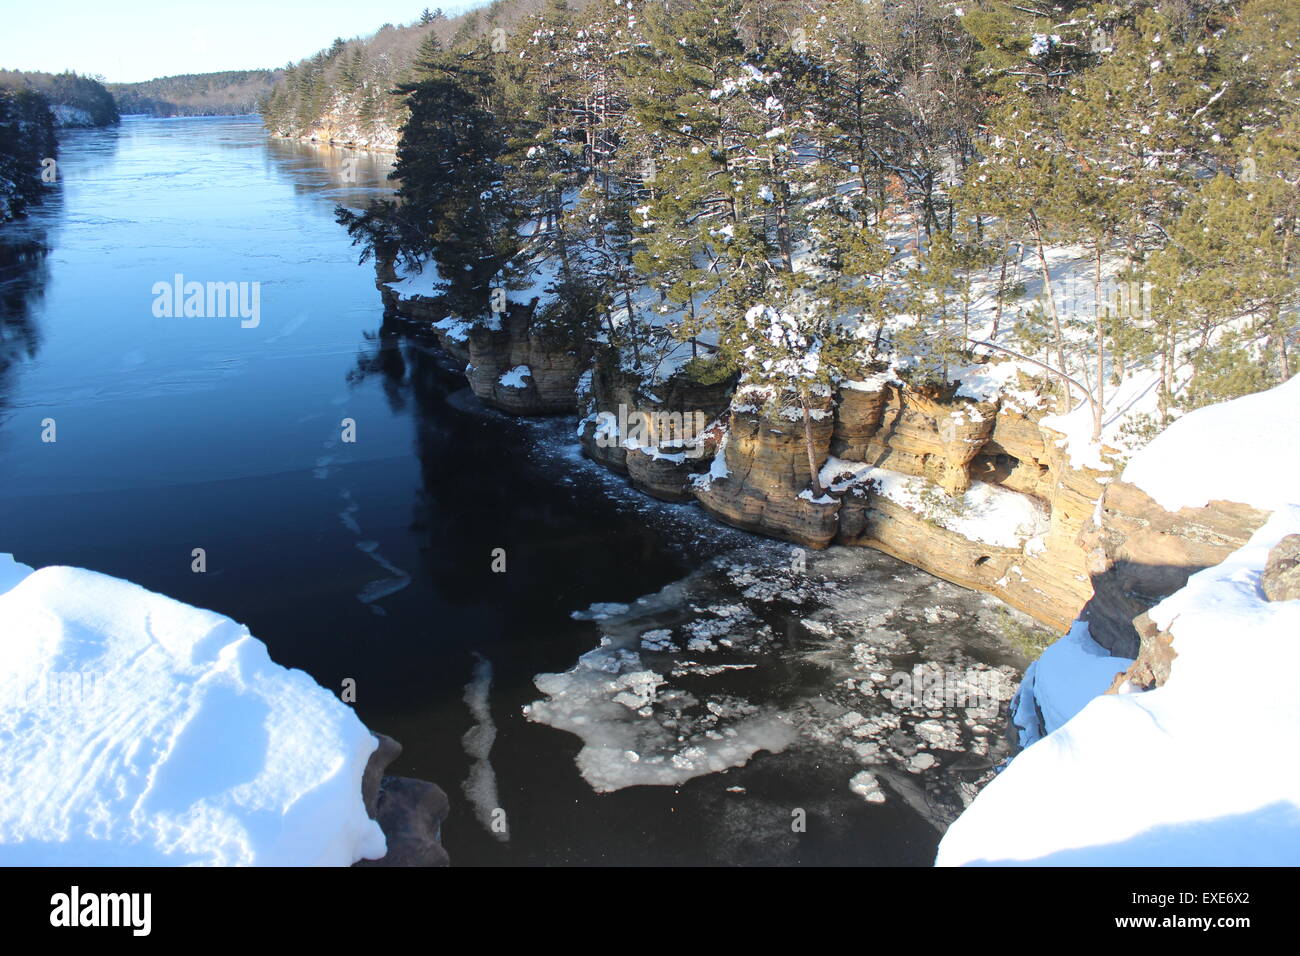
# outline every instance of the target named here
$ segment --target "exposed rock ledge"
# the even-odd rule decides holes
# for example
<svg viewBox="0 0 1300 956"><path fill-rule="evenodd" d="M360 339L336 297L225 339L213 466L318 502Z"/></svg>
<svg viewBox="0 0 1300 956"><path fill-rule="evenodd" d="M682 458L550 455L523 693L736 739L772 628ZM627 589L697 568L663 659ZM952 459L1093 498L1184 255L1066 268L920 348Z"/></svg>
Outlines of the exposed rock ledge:
<svg viewBox="0 0 1300 956"><path fill-rule="evenodd" d="M881 382L843 389L823 402L823 415L813 422L815 450L824 482L836 490L822 500L811 500L809 467L801 421L784 410L773 413L741 400L732 409L723 462L696 491L702 506L726 522L819 548L834 543L873 547L955 583L991 593L1053 627L1065 628L1092 593L1079 534L1102 492L1103 472L1071 467L1056 433L1038 423L1043 414L999 400L979 402L945 393L913 389L896 382ZM1015 543L989 542L945 528L944 515L958 519L971 491L987 492L985 485L1024 499L1045 516L1042 530ZM833 483L843 465L922 479L916 487L933 491L933 509L893 500L862 481L848 491Z"/></svg>
<svg viewBox="0 0 1300 956"><path fill-rule="evenodd" d="M722 522L817 549L836 543L873 547L955 583L993 594L1050 626L1064 630L1092 595L1088 555L1079 538L1110 476L1092 469L1072 467L1061 445L1064 436L1040 424L1045 412L1006 400L977 401L946 392L913 389L883 377L823 396L811 422L818 468L835 459L926 480L943 496L962 496L976 484L1025 497L1046 516L1042 532L1012 545L983 543L953 531L921 511L873 493L867 484L813 501L802 419L739 395L727 403L733 384L702 386L675 375L648 394L634 376L614 367L612 359L554 345L532 334L529 323L536 304L512 306L498 332L447 317L435 297L395 292L397 275L390 262L377 262L377 283L387 307L410 320L431 325L446 353L465 363L469 385L486 405L515 414L586 413L578 430L587 456L628 477L643 491L668 501L695 501ZM623 434L598 442L596 416L603 412L616 416L621 405L625 413L697 412L720 425L686 455L682 447L628 447Z"/></svg>
<svg viewBox="0 0 1300 956"><path fill-rule="evenodd" d="M398 278L391 262L378 262L377 281L385 306L404 318L431 325L442 348L455 359L466 363L465 374L472 391L486 406L514 415L537 415L569 414L576 411L575 387L590 362L591 352L588 344L561 342L535 328L536 297L527 305L511 302L494 327L462 322L452 318L435 298L399 295L388 285Z"/></svg>

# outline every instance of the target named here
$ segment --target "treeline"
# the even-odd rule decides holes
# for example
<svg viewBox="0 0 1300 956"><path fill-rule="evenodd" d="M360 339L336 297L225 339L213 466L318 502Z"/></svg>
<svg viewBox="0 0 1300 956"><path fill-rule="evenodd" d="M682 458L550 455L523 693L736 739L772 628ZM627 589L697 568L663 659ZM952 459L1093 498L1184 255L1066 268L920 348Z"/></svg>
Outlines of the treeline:
<svg viewBox="0 0 1300 956"><path fill-rule="evenodd" d="M432 41L442 47L465 46L494 29L510 29L543 6L545 0L497 0L483 8L450 18L437 8L426 8L412 24L403 25L386 24L368 38L336 39L330 48L284 68L261 111L272 134L291 137L307 137L325 128L352 130L355 139L371 141L393 139L407 117L403 96L394 93L397 86L409 79L424 43Z"/></svg>
<svg viewBox="0 0 1300 956"><path fill-rule="evenodd" d="M119 111L123 114L146 114L156 116L199 116L252 114L258 112L280 76L281 70L245 70L171 76L135 83L110 83L107 87L116 100Z"/></svg>
<svg viewBox="0 0 1300 956"><path fill-rule="evenodd" d="M59 126L104 126L116 124L121 120L114 98L99 80L69 72L57 74L7 70L0 70L0 88L33 91L42 95L54 110L56 120Z"/></svg>
<svg viewBox="0 0 1300 956"><path fill-rule="evenodd" d="M890 363L912 381L944 385L954 366L995 350L1050 378L1074 407L1088 406L1098 438L1116 391L1137 368L1156 370L1160 424L1183 409L1269 386L1294 372L1300 208L1300 6L1289 0L1086 3L787 0L597 0L579 12L556 2L509 33L426 40L400 93L408 114L397 158L398 200L339 216L367 252L436 262L450 308L468 320L491 321L494 290L521 285L541 262L555 272L556 305L545 316L575 334L601 338L636 364L679 341L712 341L708 364L804 404L829 385ZM977 297L992 298L991 325L976 335L971 310ZM1042 294L1022 298L1031 277Z"/></svg>
<svg viewBox="0 0 1300 956"><path fill-rule="evenodd" d="M41 173L50 179L51 162L56 156L55 120L48 103L42 95L30 89L0 88L0 223L23 215L31 203L38 201L46 186Z"/></svg>

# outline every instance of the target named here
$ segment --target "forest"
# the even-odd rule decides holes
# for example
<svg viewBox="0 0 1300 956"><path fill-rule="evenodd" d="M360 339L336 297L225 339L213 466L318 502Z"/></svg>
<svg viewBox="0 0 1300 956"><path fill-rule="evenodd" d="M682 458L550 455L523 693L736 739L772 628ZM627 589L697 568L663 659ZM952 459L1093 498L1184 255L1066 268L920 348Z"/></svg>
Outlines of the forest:
<svg viewBox="0 0 1300 956"><path fill-rule="evenodd" d="M447 41L430 31L396 96L406 116L396 157L397 199L339 213L364 252L437 268L446 307L466 322L493 322L493 291L536 288L541 275L552 298L537 320L615 351L623 365L645 371L683 368L699 380L735 375L775 399L794 395L803 407L834 384L886 369L914 384L944 388L972 363L1007 357L1051 384L1064 408L1086 406L1095 442L1137 389L1155 400L1124 417L1123 432L1140 442L1189 409L1271 386L1290 377L1295 359L1300 170L1296 79L1300 8L1283 0L1028 4L989 0L970 3L599 0L575 10L559 1L517 24Z"/></svg>
<svg viewBox="0 0 1300 956"><path fill-rule="evenodd" d="M118 123L120 118L114 98L99 80L69 71L57 74L0 69L0 88L31 91L40 94L55 111L57 122L63 126L106 126Z"/></svg>
<svg viewBox="0 0 1300 956"><path fill-rule="evenodd" d="M202 74L190 74L166 77L135 83L109 83L108 87L123 114L143 114L161 116L239 115L257 113L278 78L278 70L244 70Z"/></svg>

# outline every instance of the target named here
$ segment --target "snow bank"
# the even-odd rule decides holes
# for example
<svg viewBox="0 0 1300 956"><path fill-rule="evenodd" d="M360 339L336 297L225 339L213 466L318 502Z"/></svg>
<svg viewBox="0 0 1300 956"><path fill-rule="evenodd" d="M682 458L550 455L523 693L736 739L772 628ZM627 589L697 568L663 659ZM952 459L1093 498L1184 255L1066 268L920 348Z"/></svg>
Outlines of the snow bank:
<svg viewBox="0 0 1300 956"><path fill-rule="evenodd" d="M1088 623L1076 620L1067 634L1048 647L1026 672L1016 699L1013 719L1018 729L1021 746L1026 746L1061 727L1111 684L1116 674L1127 670L1132 660L1113 656L1091 638Z"/></svg>
<svg viewBox="0 0 1300 956"><path fill-rule="evenodd" d="M1300 532L1300 504L1281 507L1247 544L1221 564L1201 572L1150 612L1154 620L1173 634L1177 652L1167 684L1151 692L1095 698L1061 728L1022 752L980 795L948 831L938 850L938 865L1027 862L1066 865L1295 865L1300 862L1300 770L1289 756L1300 725L1300 698L1294 692L1293 676L1300 667L1300 601L1267 602L1259 589L1259 578L1271 547L1286 534Z"/></svg>
<svg viewBox="0 0 1300 956"><path fill-rule="evenodd" d="M1201 409L1173 423L1129 461L1122 480L1138 486L1170 512L1185 507L1201 507L1213 500L1236 501L1270 511L1300 498L1295 476L1300 472L1300 375L1270 390Z"/></svg>
<svg viewBox="0 0 1300 956"><path fill-rule="evenodd" d="M441 279L434 262L426 262L418 266L408 265L404 260L395 264L395 271L398 276L397 280L390 281L385 284L402 298L409 299L415 297L437 298L446 291L447 283Z"/></svg>
<svg viewBox="0 0 1300 956"><path fill-rule="evenodd" d="M303 672L273 664L264 645L235 622L107 576L79 569L52 567L33 572L0 554L0 827L0 865L344 865L385 854L385 838L362 804L361 775L377 742L352 711Z"/></svg>

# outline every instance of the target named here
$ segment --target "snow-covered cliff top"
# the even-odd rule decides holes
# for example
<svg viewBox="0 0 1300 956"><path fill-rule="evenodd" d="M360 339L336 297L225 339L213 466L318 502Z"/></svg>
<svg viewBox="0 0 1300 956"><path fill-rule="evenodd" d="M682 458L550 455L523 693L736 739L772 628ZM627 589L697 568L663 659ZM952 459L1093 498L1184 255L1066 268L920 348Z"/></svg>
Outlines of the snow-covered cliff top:
<svg viewBox="0 0 1300 956"><path fill-rule="evenodd" d="M124 581L85 570L57 566L34 571L0 554L0 865L344 865L385 854L385 837L363 806L361 777L376 740L351 710L302 672L272 663L264 645L231 619L178 602Z"/></svg>
<svg viewBox="0 0 1300 956"><path fill-rule="evenodd" d="M1197 410L1174 422L1128 462L1122 479L1143 489L1165 509L1173 512L1184 507L1201 507L1213 500L1235 501L1271 511L1284 504L1300 501L1300 374L1276 388Z"/></svg>
<svg viewBox="0 0 1300 956"><path fill-rule="evenodd" d="M1273 390L1190 413L1148 446L1123 474L1170 510L1220 499L1251 504L1274 513L1249 541L1220 564L1193 575L1185 586L1149 611L1154 624L1172 636L1176 655L1166 684L1149 692L1060 699L1053 731L1024 750L981 793L943 837L937 864L1018 863L1073 865L1255 865L1300 863L1300 771L1287 756L1300 729L1300 703L1292 679L1300 666L1300 600L1267 601L1259 583L1270 551L1285 535L1300 533L1300 381L1299 377ZM1086 624L1079 623L1068 640L1087 642ZM1093 695L1101 695L1106 674L1094 674ZM1115 659L1107 657L1102 666L1118 671ZM1045 652L1044 662L1064 641Z"/></svg>
<svg viewBox="0 0 1300 956"><path fill-rule="evenodd" d="M1245 546L1220 565L1193 576L1185 587L1152 610L1153 619L1173 632L1177 654L1168 683L1150 692L1096 697L1062 727L1025 749L989 784L947 832L939 848L936 864L1137 865L1294 865L1300 862L1300 770L1288 756L1300 727L1300 698L1294 693L1293 676L1300 667L1300 601L1268 602L1257 584L1270 548L1286 534L1300 532L1300 506L1278 510Z"/></svg>

